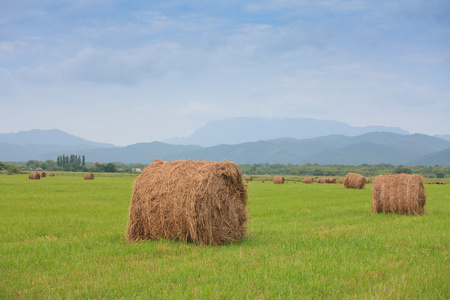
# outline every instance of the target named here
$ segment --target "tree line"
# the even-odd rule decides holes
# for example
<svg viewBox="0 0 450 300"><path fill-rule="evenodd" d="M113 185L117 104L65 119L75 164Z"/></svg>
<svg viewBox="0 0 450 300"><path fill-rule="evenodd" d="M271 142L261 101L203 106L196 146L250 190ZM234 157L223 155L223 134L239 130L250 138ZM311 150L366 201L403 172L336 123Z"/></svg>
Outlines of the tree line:
<svg viewBox="0 0 450 300"><path fill-rule="evenodd" d="M382 174L402 173L411 174L419 174L426 178L441 178L450 177L450 167L440 166L396 166L389 164L383 164L371 165L365 164L356 166L350 165L329 165L307 164L302 165L286 164L276 164L262 163L260 164L241 164L239 166L243 174L248 175L269 175L314 176L344 176L350 172L355 172L367 177L372 177ZM116 172L128 173L137 168L143 170L147 165L138 163L128 164L117 162L105 163L107 164L87 162L84 155L62 155L57 157L56 161L51 160L43 161L31 160L26 163L22 162L5 164L0 162L0 170L8 170L9 173L34 170L39 167L46 171L88 172L105 172L109 173Z"/></svg>

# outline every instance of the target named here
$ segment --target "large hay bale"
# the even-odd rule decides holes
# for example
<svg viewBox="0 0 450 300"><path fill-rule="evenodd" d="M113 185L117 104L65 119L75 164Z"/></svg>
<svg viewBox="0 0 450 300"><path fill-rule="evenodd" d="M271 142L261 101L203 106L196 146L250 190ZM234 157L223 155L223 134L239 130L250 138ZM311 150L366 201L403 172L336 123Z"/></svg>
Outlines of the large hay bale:
<svg viewBox="0 0 450 300"><path fill-rule="evenodd" d="M274 176L273 179L273 183L276 184L284 184L285 182L285 178L282 176Z"/></svg>
<svg viewBox="0 0 450 300"><path fill-rule="evenodd" d="M39 171L37 172L40 176L40 178L46 178L46 173L43 171Z"/></svg>
<svg viewBox="0 0 450 300"><path fill-rule="evenodd" d="M84 175L84 179L87 180L94 180L94 178L95 178L93 173L87 173Z"/></svg>
<svg viewBox="0 0 450 300"><path fill-rule="evenodd" d="M392 175L378 175L373 182L372 187L372 212L381 213L379 212L403 214L423 214L426 200L422 175L396 174Z"/></svg>
<svg viewBox="0 0 450 300"><path fill-rule="evenodd" d="M183 161L168 161L156 160L145 168L135 181L130 205L127 235L127 241L137 241L147 239L155 240L161 238L191 242L202 244L218 245L239 240L245 236L247 215L246 207L247 199L247 192L243 183L241 172L237 165L231 162Z"/></svg>
<svg viewBox="0 0 450 300"><path fill-rule="evenodd" d="M40 176L38 172L31 172L29 175L29 179L40 179Z"/></svg>
<svg viewBox="0 0 450 300"><path fill-rule="evenodd" d="M357 173L348 173L344 179L343 186L344 184L344 188L360 189L364 189L366 181L365 182L365 177Z"/></svg>
<svg viewBox="0 0 450 300"><path fill-rule="evenodd" d="M313 177L306 177L303 179L303 183L304 183L308 184L313 183Z"/></svg>
<svg viewBox="0 0 450 300"><path fill-rule="evenodd" d="M253 179L253 177L251 176L246 176L245 179L245 181L252 181Z"/></svg>

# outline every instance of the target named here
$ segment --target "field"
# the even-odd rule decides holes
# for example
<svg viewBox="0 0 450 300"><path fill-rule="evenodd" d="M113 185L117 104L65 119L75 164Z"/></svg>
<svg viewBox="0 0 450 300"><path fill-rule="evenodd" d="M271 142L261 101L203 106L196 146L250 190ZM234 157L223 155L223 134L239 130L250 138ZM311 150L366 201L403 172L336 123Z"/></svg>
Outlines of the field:
<svg viewBox="0 0 450 300"><path fill-rule="evenodd" d="M253 181L249 183L249 217L247 238L239 243L213 247L162 240L131 244L125 241L128 212L134 177L108 177L98 176L92 181L84 181L81 176L65 176L57 174L53 179L29 180L26 175L0 176L0 298L88 298L235 299L270 299L285 298L320 299L324 298L353 299L373 298L378 299L450 299L450 275L448 253L450 242L450 185L426 185L427 203L424 216L411 216L371 213L371 183L363 190L348 190L337 184L313 184L291 183L280 185Z"/></svg>

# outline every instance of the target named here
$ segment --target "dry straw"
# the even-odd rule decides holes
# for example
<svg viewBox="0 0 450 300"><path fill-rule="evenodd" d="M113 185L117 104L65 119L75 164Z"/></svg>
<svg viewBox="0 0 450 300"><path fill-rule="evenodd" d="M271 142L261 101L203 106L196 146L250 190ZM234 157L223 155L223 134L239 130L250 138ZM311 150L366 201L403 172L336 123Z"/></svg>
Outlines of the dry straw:
<svg viewBox="0 0 450 300"><path fill-rule="evenodd" d="M365 178L365 183L372 183L372 180L369 178Z"/></svg>
<svg viewBox="0 0 450 300"><path fill-rule="evenodd" d="M378 175L373 182L372 189L372 212L381 213L379 212L404 214L423 214L426 200L422 175L396 174L392 175Z"/></svg>
<svg viewBox="0 0 450 300"><path fill-rule="evenodd" d="M40 178L46 178L46 173L42 171L38 171L40 172L36 172L40 175Z"/></svg>
<svg viewBox="0 0 450 300"><path fill-rule="evenodd" d="M245 179L245 181L252 181L253 179L253 177L251 176L246 176Z"/></svg>
<svg viewBox="0 0 450 300"><path fill-rule="evenodd" d="M50 177L54 177L55 175L53 172L51 174L50 172L48 176Z"/></svg>
<svg viewBox="0 0 450 300"><path fill-rule="evenodd" d="M339 184L343 184L345 179L345 177L340 177L338 181Z"/></svg>
<svg viewBox="0 0 450 300"><path fill-rule="evenodd" d="M31 172L29 175L29 179L40 179L40 176L38 172Z"/></svg>
<svg viewBox="0 0 450 300"><path fill-rule="evenodd" d="M305 177L303 181L303 183L308 183L306 184L313 183L313 177Z"/></svg>
<svg viewBox="0 0 450 300"><path fill-rule="evenodd" d="M344 188L360 189L364 189L366 184L365 177L359 174L355 173L348 173L344 179L343 186L344 184Z"/></svg>
<svg viewBox="0 0 450 300"><path fill-rule="evenodd" d="M285 182L285 178L282 176L274 176L273 179L273 183L276 184L284 184Z"/></svg>
<svg viewBox="0 0 450 300"><path fill-rule="evenodd" d="M87 180L94 180L94 178L95 178L93 173L87 173L84 175L84 179Z"/></svg>
<svg viewBox="0 0 450 300"><path fill-rule="evenodd" d="M247 192L243 183L241 172L237 165L231 162L183 161L168 161L156 160L146 167L136 180L134 184L129 213L127 236L127 241L136 241L148 239L155 240L162 238L192 242L200 244L215 245L238 241L245 236L247 215L246 207L247 199Z"/></svg>

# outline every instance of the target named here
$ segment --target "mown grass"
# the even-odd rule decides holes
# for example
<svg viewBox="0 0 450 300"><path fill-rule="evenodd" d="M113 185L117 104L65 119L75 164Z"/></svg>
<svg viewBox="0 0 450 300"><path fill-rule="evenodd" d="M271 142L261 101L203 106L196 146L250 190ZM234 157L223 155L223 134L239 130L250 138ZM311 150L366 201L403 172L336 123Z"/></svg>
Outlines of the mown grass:
<svg viewBox="0 0 450 300"><path fill-rule="evenodd" d="M449 230L450 185L426 185L427 201L426 214L422 216L407 216L388 214L371 214L371 184L367 185L365 190L347 190L337 184L312 184L290 183L282 185L258 182L249 182L249 217L247 238L239 243L216 247L204 246L164 240L130 244L125 241L127 215L134 177L98 177L90 182L78 177L58 175L52 179L28 180L26 175L0 176L0 298L132 298L191 299L212 298L216 299L337 298L450 299L448 250L450 245Z"/></svg>

